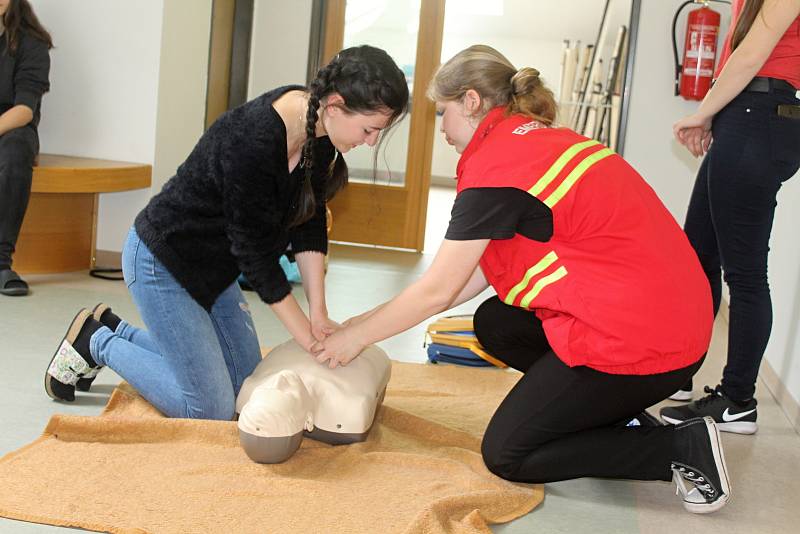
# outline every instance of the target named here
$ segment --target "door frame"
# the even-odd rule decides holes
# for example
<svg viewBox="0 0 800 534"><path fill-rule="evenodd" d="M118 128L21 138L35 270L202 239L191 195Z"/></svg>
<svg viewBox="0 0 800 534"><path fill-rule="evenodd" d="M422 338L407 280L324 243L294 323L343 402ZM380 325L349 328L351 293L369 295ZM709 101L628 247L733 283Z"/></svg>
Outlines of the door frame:
<svg viewBox="0 0 800 534"><path fill-rule="evenodd" d="M421 252L423 247L435 130L435 106L425 95L428 85L440 62L445 9L445 0L421 0L419 25L411 102L408 147L404 182L403 187L364 183L351 183L330 202L335 222L331 234L332 240L410 249ZM343 47L346 0L326 0L323 7L324 29L320 64L326 64Z"/></svg>

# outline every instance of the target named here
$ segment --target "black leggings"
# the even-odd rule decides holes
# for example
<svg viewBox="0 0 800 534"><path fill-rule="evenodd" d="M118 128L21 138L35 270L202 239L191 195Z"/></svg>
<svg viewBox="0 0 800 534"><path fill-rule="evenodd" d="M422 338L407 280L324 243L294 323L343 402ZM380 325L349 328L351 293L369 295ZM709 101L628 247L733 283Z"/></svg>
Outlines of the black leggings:
<svg viewBox="0 0 800 534"><path fill-rule="evenodd" d="M677 459L673 427L626 427L619 424L667 397L687 381L700 366L701 361L679 370L653 375L617 375L600 372L584 366L568 367L552 351L544 334L541 323L532 312L504 304L495 296L482 303L474 315L476 336L488 353L524 374L500 405L487 427L482 445L482 456L489 470L504 479L521 482L540 483L584 477L600 477L643 480L671 480L670 461Z"/></svg>
<svg viewBox="0 0 800 534"><path fill-rule="evenodd" d="M12 262L12 257L30 196L32 181L32 168L35 156L38 152L38 137L35 129L29 126L14 129L0 136L0 269L9 268Z"/></svg>

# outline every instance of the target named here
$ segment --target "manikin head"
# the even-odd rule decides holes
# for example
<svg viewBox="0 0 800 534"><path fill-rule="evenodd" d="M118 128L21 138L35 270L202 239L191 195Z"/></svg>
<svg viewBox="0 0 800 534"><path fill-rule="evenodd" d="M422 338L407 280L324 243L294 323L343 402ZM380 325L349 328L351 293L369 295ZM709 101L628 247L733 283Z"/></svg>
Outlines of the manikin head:
<svg viewBox="0 0 800 534"><path fill-rule="evenodd" d="M241 444L250 458L258 463L276 463L286 461L299 447L304 435L331 444L344 444L362 441L366 439L377 409L380 405L391 373L391 362L382 350L374 346L366 347L360 356L346 366L333 369L320 364L293 340L274 348L245 381L237 398L238 425Z"/></svg>

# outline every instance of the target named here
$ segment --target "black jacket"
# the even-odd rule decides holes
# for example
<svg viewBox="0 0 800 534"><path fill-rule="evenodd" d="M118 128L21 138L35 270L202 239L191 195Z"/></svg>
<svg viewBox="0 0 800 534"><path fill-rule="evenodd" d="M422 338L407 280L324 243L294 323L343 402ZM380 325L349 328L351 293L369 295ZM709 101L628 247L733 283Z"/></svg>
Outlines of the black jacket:
<svg viewBox="0 0 800 534"><path fill-rule="evenodd" d="M22 104L28 106L34 114L31 126L35 128L39 125L42 94L50 90L49 77L50 61L48 47L46 43L28 35L24 32L20 32L19 44L14 56L8 52L5 34L0 34L0 114L4 113L13 107Z"/></svg>

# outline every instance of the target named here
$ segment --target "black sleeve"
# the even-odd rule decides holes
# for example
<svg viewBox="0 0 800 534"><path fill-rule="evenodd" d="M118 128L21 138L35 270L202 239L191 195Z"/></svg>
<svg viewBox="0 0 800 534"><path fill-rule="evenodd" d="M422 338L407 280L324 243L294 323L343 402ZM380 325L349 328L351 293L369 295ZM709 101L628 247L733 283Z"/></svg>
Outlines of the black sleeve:
<svg viewBox="0 0 800 534"><path fill-rule="evenodd" d="M451 214L451 218L445 238L450 240L509 239L518 233L538 241L548 241L552 235L553 225L551 210L537 198L522 190L511 187L487 187L466 189L457 195Z"/></svg>
<svg viewBox="0 0 800 534"><path fill-rule="evenodd" d="M25 105L35 112L43 94L50 89L49 79L50 61L47 44L37 39L25 35L21 40L17 55L16 67L14 74L15 105Z"/></svg>

